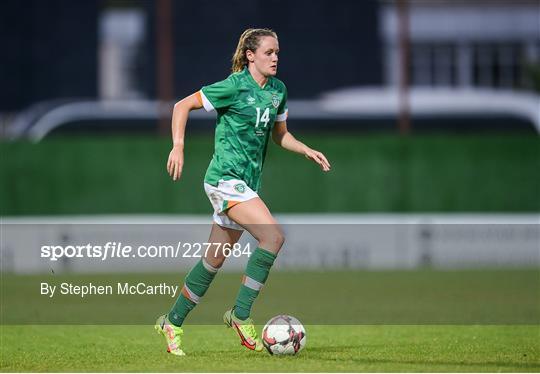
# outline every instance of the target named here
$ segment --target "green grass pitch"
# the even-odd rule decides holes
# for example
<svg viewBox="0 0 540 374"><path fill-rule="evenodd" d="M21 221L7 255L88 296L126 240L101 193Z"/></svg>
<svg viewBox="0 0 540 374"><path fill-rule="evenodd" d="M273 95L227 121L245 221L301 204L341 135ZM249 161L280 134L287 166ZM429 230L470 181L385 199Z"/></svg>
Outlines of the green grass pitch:
<svg viewBox="0 0 540 374"><path fill-rule="evenodd" d="M221 315L235 298L240 274L220 273L202 302L186 322L184 340L186 358L166 354L164 340L154 330L152 325L157 315L166 311L173 300L163 296L151 298L89 297L85 302L67 297L50 302L44 298L31 298L37 280L52 280L43 275L2 275L2 324L0 334L0 371L5 372L82 372L150 371L155 372L366 372L535 372L540 371L540 270L528 270L394 271L274 272L254 309L254 319L261 324L277 313L291 313L305 323L308 335L306 348L296 357L277 357L245 350L232 331L219 324ZM181 280L182 276L171 274L111 275L55 275L59 280L109 282L130 278L150 282L160 280L170 282ZM58 314L70 324L51 325ZM97 324L104 315L111 325ZM82 326L81 321L97 323ZM123 319L132 325L118 324Z"/></svg>
<svg viewBox="0 0 540 374"><path fill-rule="evenodd" d="M193 325L185 327L185 350L189 356L179 357L166 354L163 338L157 335L151 326L4 326L2 333L2 371L49 371L58 372L99 371L208 372L288 372L292 371L311 372L377 372L381 371L448 372L493 372L504 371L532 372L540 370L539 343L540 331L538 326L361 326L307 326L308 340L306 348L298 356L286 357L271 356L265 352L261 353L250 352L241 347L236 337L222 326Z"/></svg>

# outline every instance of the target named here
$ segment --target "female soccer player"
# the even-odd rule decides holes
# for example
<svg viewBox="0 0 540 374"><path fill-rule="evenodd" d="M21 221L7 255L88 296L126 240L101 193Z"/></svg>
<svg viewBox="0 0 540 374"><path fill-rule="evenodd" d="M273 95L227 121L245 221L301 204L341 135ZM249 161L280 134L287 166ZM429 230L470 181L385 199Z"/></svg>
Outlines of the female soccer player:
<svg viewBox="0 0 540 374"><path fill-rule="evenodd" d="M173 147L168 157L167 170L174 181L180 179L184 161L184 134L189 112L203 107L208 111L217 111L217 124L215 134L215 151L205 176L204 187L214 209L213 224L208 243L217 243L191 270L186 277L181 294L169 313L158 318L155 329L166 338L168 352L177 355L184 355L181 345L182 324L187 315L205 294L216 273L225 261L223 246L231 246L237 242L245 229L258 241L258 245L249 258L234 307L224 313L224 323L235 330L244 346L250 350L261 351L263 346L255 330L250 314L252 305L268 276L271 267L284 241L284 236L268 208L258 195L263 164L270 134L275 143L288 150L301 154L318 164L326 172L330 170L330 164L324 155L300 142L287 130L287 91L285 85L275 77L277 70L279 48L277 35L270 29L248 29L240 37L237 48L232 60L232 73L227 79L205 87L175 104L172 119Z"/></svg>

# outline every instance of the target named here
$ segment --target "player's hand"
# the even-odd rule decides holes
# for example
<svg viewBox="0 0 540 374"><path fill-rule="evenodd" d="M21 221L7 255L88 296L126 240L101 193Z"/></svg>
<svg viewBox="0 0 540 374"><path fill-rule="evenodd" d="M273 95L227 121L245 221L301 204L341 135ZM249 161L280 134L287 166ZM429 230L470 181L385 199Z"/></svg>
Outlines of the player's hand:
<svg viewBox="0 0 540 374"><path fill-rule="evenodd" d="M183 150L180 146L174 146L169 155L167 163L167 170L168 174L172 177L173 181L179 180L182 173L184 159Z"/></svg>
<svg viewBox="0 0 540 374"><path fill-rule="evenodd" d="M314 150L310 148L307 148L304 152L306 158L316 163L320 166L322 170L326 172L330 171L331 167L330 163L328 161L324 155L324 154L318 151Z"/></svg>

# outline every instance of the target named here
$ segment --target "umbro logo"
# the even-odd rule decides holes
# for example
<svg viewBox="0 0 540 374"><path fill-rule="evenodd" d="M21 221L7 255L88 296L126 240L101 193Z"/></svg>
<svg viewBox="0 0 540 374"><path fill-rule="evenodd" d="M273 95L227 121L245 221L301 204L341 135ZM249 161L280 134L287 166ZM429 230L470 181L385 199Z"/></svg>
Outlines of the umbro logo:
<svg viewBox="0 0 540 374"><path fill-rule="evenodd" d="M251 105L255 104L256 99L250 96L248 96L247 101L248 104Z"/></svg>

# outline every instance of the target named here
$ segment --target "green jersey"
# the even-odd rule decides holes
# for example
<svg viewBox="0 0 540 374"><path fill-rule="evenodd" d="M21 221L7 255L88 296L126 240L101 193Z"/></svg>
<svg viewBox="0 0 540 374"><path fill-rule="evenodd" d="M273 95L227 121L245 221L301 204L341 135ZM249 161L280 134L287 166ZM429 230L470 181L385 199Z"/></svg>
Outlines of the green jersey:
<svg viewBox="0 0 540 374"><path fill-rule="evenodd" d="M205 182L216 187L219 180L242 179L253 191L258 191L269 138L275 121L285 121L287 117L287 91L285 85L279 80L270 76L263 89L256 83L246 67L242 72L234 73L224 80L202 88L200 92L204 108L208 111L216 110L217 114L217 121L215 135L215 150L205 176Z"/></svg>

